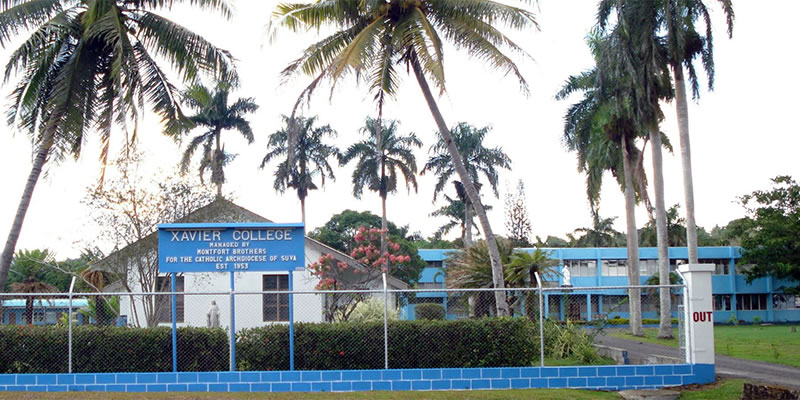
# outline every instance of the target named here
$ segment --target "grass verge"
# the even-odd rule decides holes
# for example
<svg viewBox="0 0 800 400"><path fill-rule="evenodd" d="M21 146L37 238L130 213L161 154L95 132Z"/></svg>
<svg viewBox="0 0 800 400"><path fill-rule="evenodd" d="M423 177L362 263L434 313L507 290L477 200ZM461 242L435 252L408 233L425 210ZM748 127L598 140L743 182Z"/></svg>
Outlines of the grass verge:
<svg viewBox="0 0 800 400"><path fill-rule="evenodd" d="M191 393L150 393L140 394L118 393L0 393L0 400L39 400L73 400L77 398L91 400L117 399L122 400L159 399L182 400L230 399L239 400L260 399L271 400L318 399L322 400L337 399L374 399L378 400L395 399L405 399L420 400L425 399L440 400L473 399L477 400L481 399L536 399L545 400L568 399L584 400L593 399L620 399L616 393L560 389L534 389L530 390L463 391L419 392L364 392L342 393Z"/></svg>
<svg viewBox="0 0 800 400"><path fill-rule="evenodd" d="M791 332L791 325L771 325L767 326L753 325L741 325L737 326L723 325L714 326L715 346L715 353L742 359L775 363L796 367L800 367L800 332ZM645 337L635 337L623 330L610 330L609 335L626 339L677 347L677 329L674 330L674 339L668 340L656 338L657 329L651 328L644 328Z"/></svg>

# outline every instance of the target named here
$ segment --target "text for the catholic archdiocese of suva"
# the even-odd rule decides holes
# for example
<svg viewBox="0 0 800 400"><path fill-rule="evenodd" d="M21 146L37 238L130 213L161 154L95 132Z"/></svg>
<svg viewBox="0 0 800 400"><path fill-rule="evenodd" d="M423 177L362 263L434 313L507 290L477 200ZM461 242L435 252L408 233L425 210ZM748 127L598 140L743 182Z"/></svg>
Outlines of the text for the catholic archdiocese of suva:
<svg viewBox="0 0 800 400"><path fill-rule="evenodd" d="M230 240L223 239L223 230L178 230L170 231L170 242L207 242L207 247L197 247L195 255L168 256L164 259L168 263L214 263L216 270L247 270L250 263L260 263L282 261L296 261L298 256L293 254L279 255L273 255L267 254L267 249L260 246L251 247L251 242L292 241L292 229L233 229L230 236Z"/></svg>

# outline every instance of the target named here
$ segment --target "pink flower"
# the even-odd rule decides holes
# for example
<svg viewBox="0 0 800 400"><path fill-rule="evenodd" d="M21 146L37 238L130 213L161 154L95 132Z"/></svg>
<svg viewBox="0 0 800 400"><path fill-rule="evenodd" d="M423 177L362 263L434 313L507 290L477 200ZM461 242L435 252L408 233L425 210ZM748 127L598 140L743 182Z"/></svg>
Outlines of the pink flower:
<svg viewBox="0 0 800 400"><path fill-rule="evenodd" d="M399 251L400 247L400 246L398 243L394 243L394 246L393 247L395 251Z"/></svg>

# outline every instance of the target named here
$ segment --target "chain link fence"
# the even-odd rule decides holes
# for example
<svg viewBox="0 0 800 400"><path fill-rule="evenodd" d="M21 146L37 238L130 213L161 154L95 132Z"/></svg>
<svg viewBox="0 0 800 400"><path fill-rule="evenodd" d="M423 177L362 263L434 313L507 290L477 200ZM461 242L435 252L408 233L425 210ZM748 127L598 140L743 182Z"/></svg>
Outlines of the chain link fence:
<svg viewBox="0 0 800 400"><path fill-rule="evenodd" d="M0 373L54 373L264 370L322 370L523 366L603 363L592 347L594 337L611 329L628 329L631 308L629 292L638 291L644 326L659 325L659 286L632 287L559 287L504 289L455 289L303 291L269 290L256 292L74 293L0 294L2 321L0 328ZM683 324L683 286L669 285L674 326ZM495 318L497 294L509 303L512 318ZM680 347L685 352L688 347L681 328L675 330ZM275 288L287 287L277 282Z"/></svg>

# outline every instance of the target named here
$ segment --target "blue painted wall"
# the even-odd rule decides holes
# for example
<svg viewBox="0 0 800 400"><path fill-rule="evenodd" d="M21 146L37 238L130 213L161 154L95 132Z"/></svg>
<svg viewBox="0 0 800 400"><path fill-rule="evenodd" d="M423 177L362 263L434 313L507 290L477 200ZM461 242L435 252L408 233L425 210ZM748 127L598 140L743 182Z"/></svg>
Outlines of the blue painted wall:
<svg viewBox="0 0 800 400"><path fill-rule="evenodd" d="M725 323L732 318L743 321L752 321L756 316L763 322L779 322L800 321L800 309L773 310L773 295L781 293L781 288L788 284L771 277L759 278L748 284L743 275L737 271L736 262L741 256L741 248L737 247L724 246L720 247L698 247L698 255L700 261L712 259L729 259L729 273L725 275L713 275L712 280L713 295L731 296L731 310L715 310L714 322ZM545 248L551 253L550 258L562 260L614 260L627 258L627 248ZM600 262L597 262L598 276L572 276L572 285L578 294L580 287L595 286L623 286L629 284L626 276L607 276ZM737 310L736 295L766 294L768 310ZM420 249L419 254L422 259L430 263L441 262L446 265L447 253L457 250L441 249ZM669 251L670 260L686 260L688 256L688 249L684 247L671 247ZM433 277L443 272L442 268L427 267L423 271L421 283L432 283ZM658 259L657 248L643 246L640 250L640 259ZM624 291L602 291L607 295L623 295ZM425 295L446 297L446 293L437 292ZM413 310L406 313L406 318L413 318ZM649 276L642 276L640 284L645 283ZM628 313L612 313L626 318ZM455 318L455 314L448 314L448 318ZM441 282L441 276L438 276L436 282ZM648 313L643 316L648 319ZM531 251L535 249L521 249Z"/></svg>

